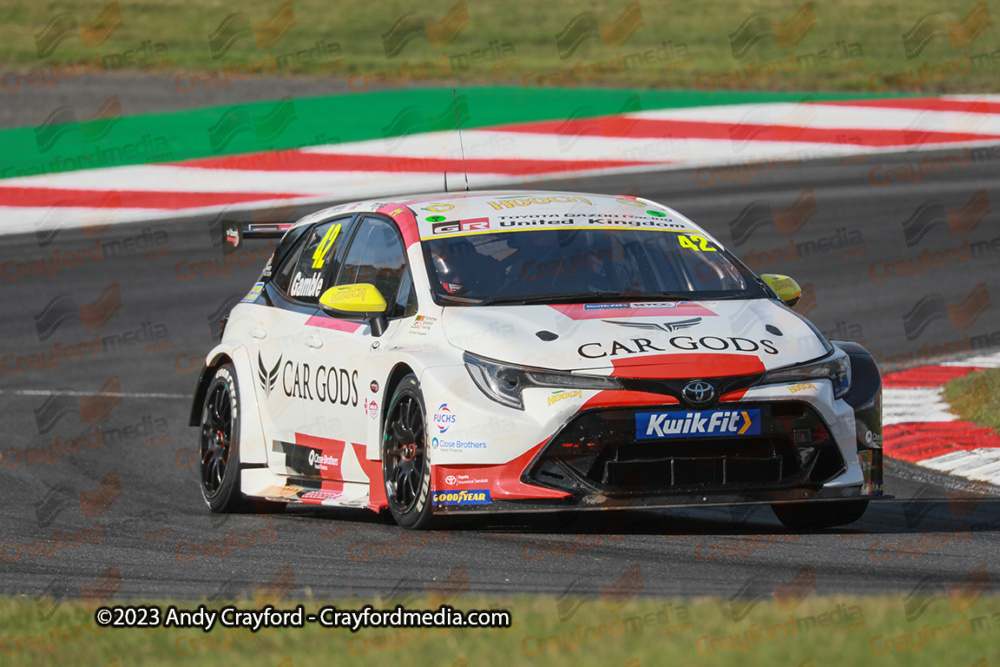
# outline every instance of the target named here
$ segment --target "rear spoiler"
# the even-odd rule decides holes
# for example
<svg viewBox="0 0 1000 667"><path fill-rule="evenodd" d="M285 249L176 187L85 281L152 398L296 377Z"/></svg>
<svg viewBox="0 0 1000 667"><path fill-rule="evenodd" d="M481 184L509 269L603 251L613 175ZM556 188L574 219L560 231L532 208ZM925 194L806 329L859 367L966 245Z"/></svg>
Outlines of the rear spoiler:
<svg viewBox="0 0 1000 667"><path fill-rule="evenodd" d="M248 223L232 220L224 220L221 226L223 253L228 254L240 248L245 240L258 239L280 239L288 229L292 227L294 223Z"/></svg>

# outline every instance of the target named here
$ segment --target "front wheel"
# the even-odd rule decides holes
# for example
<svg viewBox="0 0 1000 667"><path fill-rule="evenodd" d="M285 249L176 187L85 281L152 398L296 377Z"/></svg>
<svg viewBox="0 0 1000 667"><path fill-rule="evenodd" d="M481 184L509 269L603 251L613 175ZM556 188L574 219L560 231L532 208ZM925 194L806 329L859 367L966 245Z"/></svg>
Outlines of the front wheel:
<svg viewBox="0 0 1000 667"><path fill-rule="evenodd" d="M398 525L408 529L426 529L432 521L431 502L431 473L426 434L426 409L416 376L410 374L403 378L395 390L387 413L382 446L382 465L386 496L391 514Z"/></svg>
<svg viewBox="0 0 1000 667"><path fill-rule="evenodd" d="M804 502L775 504L771 506L778 519L786 526L794 530L830 528L849 524L859 520L865 512L869 503L869 499L854 499L850 500L823 502Z"/></svg>

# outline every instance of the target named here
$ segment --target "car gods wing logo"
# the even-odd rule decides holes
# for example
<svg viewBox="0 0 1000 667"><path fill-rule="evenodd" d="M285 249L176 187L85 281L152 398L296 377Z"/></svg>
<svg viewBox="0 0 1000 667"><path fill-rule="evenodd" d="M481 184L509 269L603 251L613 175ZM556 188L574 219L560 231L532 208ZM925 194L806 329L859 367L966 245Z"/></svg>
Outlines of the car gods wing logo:
<svg viewBox="0 0 1000 667"><path fill-rule="evenodd" d="M688 319L662 323L609 320L604 320L604 322L613 324L641 329L650 329L668 332L672 332L696 326L702 322L701 316Z"/></svg>
<svg viewBox="0 0 1000 667"><path fill-rule="evenodd" d="M270 393L275 387L279 369L281 365L283 354L278 360L272 369L268 370L265 365L259 351L258 356L259 371L258 376L261 388L265 395L265 397L269 397Z"/></svg>
<svg viewBox="0 0 1000 667"><path fill-rule="evenodd" d="M715 394L715 389L711 384L698 380L690 382L684 387L682 392L685 399L691 403L699 405L711 401Z"/></svg>

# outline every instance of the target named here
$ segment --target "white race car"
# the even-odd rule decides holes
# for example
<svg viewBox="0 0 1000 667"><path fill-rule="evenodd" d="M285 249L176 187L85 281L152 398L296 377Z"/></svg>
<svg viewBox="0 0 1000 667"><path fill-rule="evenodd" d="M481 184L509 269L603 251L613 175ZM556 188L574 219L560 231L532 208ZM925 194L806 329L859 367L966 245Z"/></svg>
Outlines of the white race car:
<svg viewBox="0 0 1000 667"><path fill-rule="evenodd" d="M327 208L282 228L229 225L224 233L232 245L257 235L282 237L257 283L228 316L221 343L209 353L194 398L190 425L201 427L201 488L210 510L224 513L253 500L389 510L401 527L424 528L435 515L463 512L613 509L770 503L781 521L795 528L836 526L860 519L871 498L882 496L881 377L870 355L856 343L830 343L810 322L790 309L802 291L787 276L756 276L708 233L671 208L638 197L538 192L465 192L421 196L395 201L369 201Z"/></svg>

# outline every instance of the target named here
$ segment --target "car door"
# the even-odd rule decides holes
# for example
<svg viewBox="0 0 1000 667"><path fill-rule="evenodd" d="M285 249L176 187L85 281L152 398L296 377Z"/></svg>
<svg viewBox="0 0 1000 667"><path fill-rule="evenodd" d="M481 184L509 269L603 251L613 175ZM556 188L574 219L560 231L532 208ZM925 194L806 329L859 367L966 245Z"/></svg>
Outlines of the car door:
<svg viewBox="0 0 1000 667"><path fill-rule="evenodd" d="M316 471L317 455L302 443L303 424L310 419L326 420L329 416L312 408L313 404L324 401L326 386L317 377L321 371L310 353L320 343L311 333L310 320L317 314L319 296L338 266L353 228L353 214L319 222L308 229L275 269L265 289L271 306L250 332L251 360L256 372L256 387L268 450L269 467L277 474L310 477ZM332 425L322 422L313 426L317 431Z"/></svg>
<svg viewBox="0 0 1000 667"><path fill-rule="evenodd" d="M389 340L398 328L402 319L415 316L417 308L416 299L401 237L393 221L369 214L361 220L339 267L336 279L326 286L368 283L376 287L387 303L388 327L381 337L375 338L368 323L361 319L318 311L308 327L314 346L308 354L329 378L326 404L310 404L307 409L324 412L325 419L317 418L318 412L306 420L303 433L310 442L322 446L330 464L320 471L322 479L352 482L368 482L368 477L361 465L367 443L370 422L379 420L381 408L371 387L383 383L393 363L391 353L383 349L383 342Z"/></svg>

